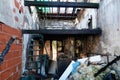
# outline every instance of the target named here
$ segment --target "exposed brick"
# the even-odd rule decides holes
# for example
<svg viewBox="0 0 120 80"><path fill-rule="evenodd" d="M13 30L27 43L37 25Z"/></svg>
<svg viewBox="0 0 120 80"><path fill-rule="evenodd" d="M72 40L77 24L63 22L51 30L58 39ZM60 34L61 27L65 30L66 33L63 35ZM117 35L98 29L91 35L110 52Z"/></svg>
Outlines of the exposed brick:
<svg viewBox="0 0 120 80"><path fill-rule="evenodd" d="M4 60L8 60L13 59L13 52L10 52L10 51L5 55Z"/></svg>
<svg viewBox="0 0 120 80"><path fill-rule="evenodd" d="M17 33L19 39L21 39L22 33L22 31L17 29L18 33L17 31L18 35Z"/></svg>
<svg viewBox="0 0 120 80"><path fill-rule="evenodd" d="M16 57L22 56L20 54L19 56L19 51L14 51L13 54L14 59Z"/></svg>
<svg viewBox="0 0 120 80"><path fill-rule="evenodd" d="M0 44L0 52L2 52L5 48L6 45L4 44Z"/></svg>
<svg viewBox="0 0 120 80"><path fill-rule="evenodd" d="M13 62L14 62L14 65L15 63L17 67L22 61L20 56L20 58L18 57L19 58L15 58Z"/></svg>
<svg viewBox="0 0 120 80"><path fill-rule="evenodd" d="M6 61L3 61L2 65L0 67L0 71L5 70L7 67Z"/></svg>
<svg viewBox="0 0 120 80"><path fill-rule="evenodd" d="M17 60L16 61L17 63L21 63L22 59L23 58L19 57L15 59Z"/></svg>
<svg viewBox="0 0 120 80"><path fill-rule="evenodd" d="M19 64L18 65L18 70L20 70L22 66L21 67L21 63Z"/></svg>
<svg viewBox="0 0 120 80"><path fill-rule="evenodd" d="M23 55L20 53L22 53L20 49L19 51L18 49L17 54L19 56Z"/></svg>
<svg viewBox="0 0 120 80"><path fill-rule="evenodd" d="M18 80L20 79L21 69L21 65L22 59L21 61L22 51L22 43L20 43L16 44L15 40L14 42L11 46L10 49L7 54L6 54L3 62L0 66L0 80ZM2 50L5 49L6 45L11 37L12 35L13 37L13 35L17 37L18 40L21 39L22 35L20 30L19 29L11 28L11 27L4 24L0 23L0 52L4 51Z"/></svg>
<svg viewBox="0 0 120 80"><path fill-rule="evenodd" d="M9 33L9 34L13 33L13 30L8 26L4 24L2 25L3 29L3 32Z"/></svg>
<svg viewBox="0 0 120 80"><path fill-rule="evenodd" d="M11 27L4 24L2 26L2 31L12 35L19 36L21 36L21 31L17 29L13 28L11 28Z"/></svg>
<svg viewBox="0 0 120 80"><path fill-rule="evenodd" d="M4 47L4 49L11 37L11 35L3 34L5 33L0 33L0 47ZM10 48L10 50L13 46L16 51L17 44L16 46L15 42L15 41L14 41Z"/></svg>
<svg viewBox="0 0 120 80"><path fill-rule="evenodd" d="M1 80L5 80L6 79L10 76L12 72L11 73L11 69L9 69L1 73Z"/></svg>
<svg viewBox="0 0 120 80"><path fill-rule="evenodd" d="M1 72L0 74L0 80L1 80Z"/></svg>
<svg viewBox="0 0 120 80"><path fill-rule="evenodd" d="M16 67L18 66L15 66L11 68L13 70L11 71L15 73L16 71Z"/></svg>
<svg viewBox="0 0 120 80"><path fill-rule="evenodd" d="M7 41L7 37L5 33L1 33L0 31L0 44L5 44Z"/></svg>
<svg viewBox="0 0 120 80"><path fill-rule="evenodd" d="M0 31L2 31L2 23L0 23Z"/></svg>
<svg viewBox="0 0 120 80"><path fill-rule="evenodd" d="M22 40L23 39L19 38L20 43L22 46Z"/></svg>
<svg viewBox="0 0 120 80"><path fill-rule="evenodd" d="M14 72L13 79L14 80L16 80L20 77L17 71L15 74Z"/></svg>
<svg viewBox="0 0 120 80"><path fill-rule="evenodd" d="M17 80L20 80L21 72L20 68L19 70L18 68L18 76Z"/></svg>
<svg viewBox="0 0 120 80"><path fill-rule="evenodd" d="M11 66L9 67L16 65L14 63L14 59L10 60L7 61L7 66Z"/></svg>
<svg viewBox="0 0 120 80"><path fill-rule="evenodd" d="M18 49L18 46L16 44L12 44L10 48L12 51L13 49L13 51Z"/></svg>
<svg viewBox="0 0 120 80"><path fill-rule="evenodd" d="M20 80L21 76L20 78L21 74L21 70L19 70L18 76L17 80Z"/></svg>
<svg viewBox="0 0 120 80"><path fill-rule="evenodd" d="M22 49L22 45L20 43L18 46L18 49Z"/></svg>
<svg viewBox="0 0 120 80"><path fill-rule="evenodd" d="M11 76L6 79L7 80L13 80L13 76Z"/></svg>
<svg viewBox="0 0 120 80"><path fill-rule="evenodd" d="M19 54L21 57L22 53L22 50L19 50Z"/></svg>

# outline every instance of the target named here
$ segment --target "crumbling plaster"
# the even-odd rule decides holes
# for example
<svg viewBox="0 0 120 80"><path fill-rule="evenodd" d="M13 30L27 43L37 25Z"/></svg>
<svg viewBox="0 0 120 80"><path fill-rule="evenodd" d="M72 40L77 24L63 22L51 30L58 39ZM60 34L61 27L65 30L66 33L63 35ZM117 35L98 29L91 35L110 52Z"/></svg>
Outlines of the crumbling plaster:
<svg viewBox="0 0 120 80"><path fill-rule="evenodd" d="M109 57L109 59L110 61L114 59L115 57L115 55L120 55L120 36L119 38L120 32L120 9L119 11L120 7L120 0L101 0L99 10L98 8L97 22L97 26L101 28L102 30L102 35L100 36L100 40L97 46L96 45L96 49L95 51L100 53L103 54L108 54L113 55ZM117 66L120 66L120 62L118 62L116 66L116 64L113 65L114 69L118 72L119 75L120 73L120 67Z"/></svg>
<svg viewBox="0 0 120 80"><path fill-rule="evenodd" d="M120 0L101 0L100 4L100 8L98 10L98 28L99 26L102 30L102 33L100 41L100 46L99 46L102 53L108 53L114 55L114 54L119 55L120 53L120 44L119 46L120 42L119 43L120 39L120 36L119 38L120 32L120 12L119 8L120 10L120 4L119 6Z"/></svg>
<svg viewBox="0 0 120 80"><path fill-rule="evenodd" d="M85 9L85 13L84 11L83 15L79 21L80 22L76 24L75 28L78 29L88 29L88 24L89 20L88 20L92 15L92 27L93 29L97 27L96 23L97 25L97 9Z"/></svg>

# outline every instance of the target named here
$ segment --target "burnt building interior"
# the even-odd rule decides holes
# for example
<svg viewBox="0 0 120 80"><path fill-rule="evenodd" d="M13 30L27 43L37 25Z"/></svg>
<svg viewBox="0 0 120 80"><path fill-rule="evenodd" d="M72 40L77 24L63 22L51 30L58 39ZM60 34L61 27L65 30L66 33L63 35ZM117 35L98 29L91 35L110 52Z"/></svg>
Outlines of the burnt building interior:
<svg viewBox="0 0 120 80"><path fill-rule="evenodd" d="M38 61L42 59L42 54L46 54L43 56L49 57L49 59L53 60L51 63L53 68L56 69L54 74L53 72L52 75L56 75L58 76L54 76L59 78L65 70L71 61L74 60L85 57L86 56L90 56L87 54L96 54L91 50L95 50L94 49L97 44L97 40L102 33L102 30L99 28L93 29L92 26L92 15L88 20L88 29L84 29L80 30L74 28L68 29L53 29L41 28L38 30L22 30L23 34L31 34L30 42L30 46L28 49L29 51L27 55L26 68L30 70L34 69L37 70L37 73L40 73L40 71L38 71L42 69L39 68L41 63ZM93 3L87 2L86 0L82 2L63 2L55 1L57 2L51 1L45 1L47 2L39 1L25 1L25 5L28 6L36 6L38 14L39 14L39 18L45 21L46 19L51 20L51 19L60 20L74 20L78 15L81 11L82 8L91 8L95 9L99 8L99 4L97 3ZM55 7L57 8L57 12L55 13L43 12L42 9L44 7ZM60 13L60 7L66 8L64 13ZM68 8L68 7L73 8L72 12L67 12ZM46 67L49 68L50 68L50 66L48 67L49 63L47 66L47 60L46 63ZM57 65L56 68L54 68L55 64L56 61ZM38 66L35 68L36 64ZM46 71L48 74L48 69ZM77 9L77 8L81 8L81 9ZM43 73L42 71L41 76ZM45 77L45 76L46 75L42 76ZM47 11L47 8L46 9ZM32 45L34 46L31 46ZM33 65L35 66L32 66ZM37 69L38 68L40 69Z"/></svg>
<svg viewBox="0 0 120 80"><path fill-rule="evenodd" d="M56 79L60 78L60 77L68 66L72 60L75 60L80 58L89 57L92 55L98 54L100 53L94 53L94 50L97 45L99 38L102 33L102 31L99 27L93 28L92 21L92 14L88 20L88 28L86 29L76 29L73 27L69 29L63 28L62 29L56 28L50 29L47 27L45 27L46 21L47 20L73 20L78 17L79 18L83 15L79 15L82 14L85 10L85 8L96 9L100 8L99 7L99 3L91 3L87 0L83 0L82 2L68 2L70 1L63 2L59 1L59 0L55 2L56 1L42 1L36 0L38 1L25 1L25 6L34 6L37 8L37 12L40 20L43 21L43 26L38 29L40 30L22 30L23 34L31 34L30 41L30 47L28 44L28 51L26 63L26 68L29 70L35 70L36 72L37 73L41 75L40 77L41 79L48 78L49 74L50 75ZM51 9L56 8L57 8L57 10L55 14L54 11L49 12L48 8L49 8L52 7ZM61 13L60 11L61 7L65 9L65 11ZM70 12L68 12L68 8L71 8L74 9ZM44 65L45 70L43 71L42 72L42 68Z"/></svg>
<svg viewBox="0 0 120 80"><path fill-rule="evenodd" d="M119 44L120 43L117 43L120 39L112 36L116 36L119 35L119 27L120 25L116 23L115 25L112 25L112 22L114 22L117 18L118 22L119 20L120 19L115 16L112 17L112 13L109 15L105 14L104 10L104 6L108 2L103 0L22 0L18 0L18 4L16 0L12 0L16 3L15 4L16 7L23 1L24 5L27 9L23 10L21 6L18 7L19 9L18 13L17 12L17 10L13 9L13 13L14 13L21 14L29 12L32 17L29 20L29 15L24 14L24 20L23 18L24 24L24 28L17 28L18 30L20 29L22 36L22 40L20 43L21 38L11 37L10 41L7 43L6 47L1 54L0 59L0 64L2 67L2 62L6 66L10 65L6 62L10 60L7 60L6 57L4 62L4 57L9 54L6 53L9 52L9 47L11 52L12 51L10 47L12 44L17 45L22 42L22 49L21 47L22 53L20 58L21 60L21 65L20 63L21 68L17 66L15 71L17 71L20 76L15 78L10 75L10 79L6 77L7 78L2 78L3 74L2 73L4 68L0 67L1 72L0 73L0 80L64 80L119 80L120 78L120 70L118 66L120 65L120 64L116 62L120 59L119 52L119 46L115 46ZM81 68L86 66L81 62L77 63L80 59L85 59L88 58L84 63L85 65L87 60L88 60L87 66L91 64L95 65L100 64L98 65L106 64L103 68L99 69L97 73L93 75L95 76L94 77L98 76L102 71L104 72L108 66L112 65L112 64L116 63L118 68L114 67L118 70L115 70L117 74L118 74L116 79L115 77L116 77L115 73L110 73L108 78L108 75L105 75L103 79L97 78L99 79L93 79L92 77L84 79L79 75L85 75L79 71L83 69ZM89 61L91 56L97 56L95 55L100 55L102 59L100 60L104 60L104 63L99 63L100 61L97 63L97 58L93 59L94 63L90 63ZM114 0L109 0L108 4L113 1L112 7L116 4L117 7L116 10L118 9L119 0L116 0L116 3L114 3ZM3 18L0 17L3 21L1 20L0 26L4 26L5 23ZM109 27L107 30L106 26L107 27L110 25L114 26L118 26L117 28L113 28ZM18 24L19 18L15 17L16 23L18 27ZM120 12L119 11L114 14L118 16ZM115 33L111 31L110 30L116 30L116 33ZM87 71L83 71L88 68L84 68L82 72L87 72ZM4 33L4 28L0 28ZM16 51L21 48L16 47ZM73 69L71 70L71 64L73 65ZM110 58L110 56L114 56L114 58ZM73 60L76 64L72 64ZM110 22L107 18L110 17ZM112 42L116 40L115 44ZM101 15L105 15L102 18ZM114 69L111 66L110 69ZM110 8L105 8L106 10ZM115 17L113 21L113 17ZM14 33L14 35L16 34L18 33ZM6 71L8 70L10 69L6 69ZM14 76L14 72L12 72L13 74ZM87 74L88 76L91 74ZM71 71L69 74L70 69ZM109 9L108 12L110 12ZM108 32L109 29L110 32ZM108 39L111 38L111 40ZM76 72L73 71L76 70ZM113 11L114 13L114 8ZM21 20L21 15L20 18ZM104 20L105 17L106 19ZM111 44L113 43L114 45ZM19 71L20 68L20 73ZM74 72L75 74L72 73Z"/></svg>

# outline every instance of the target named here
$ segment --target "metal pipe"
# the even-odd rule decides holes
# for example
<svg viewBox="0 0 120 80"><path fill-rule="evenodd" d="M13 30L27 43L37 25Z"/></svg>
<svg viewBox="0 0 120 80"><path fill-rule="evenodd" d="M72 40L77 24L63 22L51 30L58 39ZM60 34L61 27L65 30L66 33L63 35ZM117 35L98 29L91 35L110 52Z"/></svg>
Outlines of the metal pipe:
<svg viewBox="0 0 120 80"><path fill-rule="evenodd" d="M13 43L16 38L15 36L12 36L9 40L5 48L2 52L0 56L0 65L3 61L5 56L8 52L10 48L12 43Z"/></svg>

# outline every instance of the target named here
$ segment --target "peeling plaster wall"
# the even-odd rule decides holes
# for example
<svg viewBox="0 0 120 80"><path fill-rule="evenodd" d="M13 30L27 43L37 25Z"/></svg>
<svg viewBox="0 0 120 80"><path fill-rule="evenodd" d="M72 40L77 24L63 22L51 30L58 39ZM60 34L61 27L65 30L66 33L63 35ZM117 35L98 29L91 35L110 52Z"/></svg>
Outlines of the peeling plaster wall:
<svg viewBox="0 0 120 80"><path fill-rule="evenodd" d="M114 54L119 55L120 55L120 36L119 38L120 34L120 12L119 8L120 10L120 6L119 3L120 5L120 0L101 0L100 7L98 11L98 25L102 30L102 34L99 48L102 54L103 53L108 53L114 55Z"/></svg>
<svg viewBox="0 0 120 80"><path fill-rule="evenodd" d="M81 9L80 14L79 12L77 19L79 20L75 22L76 24L75 28L78 29L88 29L88 24L89 20L88 20L92 15L92 27L93 29L98 27L97 24L97 11L99 10L95 9L90 9L92 8L88 9L90 8L84 8L86 9ZM94 3L98 3L101 1L99 0L88 0L88 2ZM83 14L82 12L83 10Z"/></svg>
<svg viewBox="0 0 120 80"><path fill-rule="evenodd" d="M92 38L90 37L88 37L87 42L88 40L87 47L88 47L87 51L93 53L97 53L104 54L108 53L112 55L120 55L120 9L119 11L120 7L120 0L100 0L100 6L98 10L94 11L87 9L86 10L83 15L79 23L77 23L76 27L77 29L88 28L87 23L87 19L88 21L89 16L86 15L90 14L93 15L95 20L95 21L92 22L96 25L92 27L98 27L102 29L102 35L100 36L95 36L97 37L92 39L94 40L91 42ZM120 63L118 60L118 65L113 65L115 70L120 74ZM114 59L116 57L114 56L110 56L109 59L110 61ZM93 49L92 51L88 51L92 49ZM93 44L94 43L96 44Z"/></svg>
<svg viewBox="0 0 120 80"><path fill-rule="evenodd" d="M88 20L90 17L91 15L92 17L92 27L93 29L97 27L96 23L97 25L97 9L85 9L85 12L84 12L82 17L79 23L76 24L76 29L88 29Z"/></svg>
<svg viewBox="0 0 120 80"><path fill-rule="evenodd" d="M23 39L22 52L22 72L26 71L25 70L26 57L26 51L28 42L29 36L29 34L25 34L24 36L23 34Z"/></svg>
<svg viewBox="0 0 120 80"><path fill-rule="evenodd" d="M108 53L113 55L115 54L119 55L120 53L120 44L119 46L120 42L119 43L120 39L120 36L119 38L120 32L120 9L119 11L120 7L120 0L100 0L100 6L98 10L96 9L85 9L85 13L84 11L83 15L77 24L75 28L78 29L88 28L88 20L91 14L93 19L92 24L94 25L91 27L95 28L100 27L102 30L102 34L100 38L100 42L98 42L97 46L94 51L96 54L96 52L99 53L103 54ZM91 0L92 2L96 0Z"/></svg>
<svg viewBox="0 0 120 80"><path fill-rule="evenodd" d="M100 7L98 11L98 25L102 30L102 36L100 38L100 42L98 46L98 50L97 48L96 52L97 50L103 54L107 54L106 53L113 55L120 55L120 9L119 11L120 7L120 0L101 0ZM120 63L118 60L118 65L114 64L113 66L115 70L116 70L120 77ZM115 57L116 56L111 56L110 55L109 60L113 60Z"/></svg>

